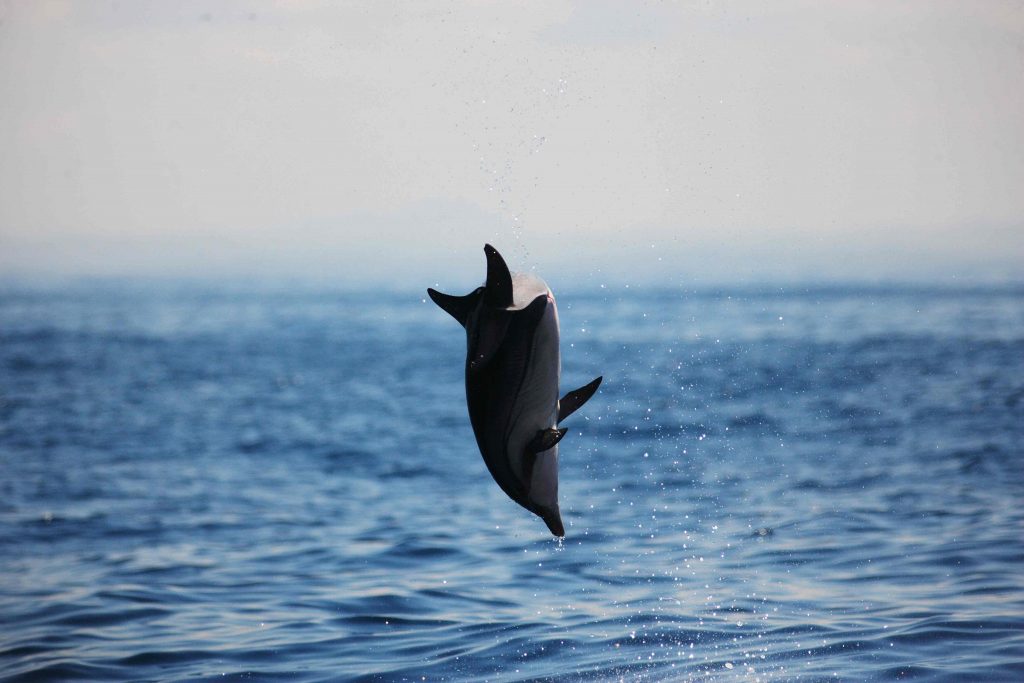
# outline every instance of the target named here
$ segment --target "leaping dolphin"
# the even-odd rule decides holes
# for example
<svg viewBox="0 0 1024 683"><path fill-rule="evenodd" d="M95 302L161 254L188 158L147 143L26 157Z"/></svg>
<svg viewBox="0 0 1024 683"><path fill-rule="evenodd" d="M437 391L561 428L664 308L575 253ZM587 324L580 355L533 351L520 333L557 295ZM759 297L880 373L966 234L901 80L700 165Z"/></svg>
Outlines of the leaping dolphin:
<svg viewBox="0 0 1024 683"><path fill-rule="evenodd" d="M542 518L553 535L565 536L558 503L558 444L567 431L558 424L582 405L598 390L602 376L558 399L560 373L559 324L554 295L541 279L529 273L511 274L501 255L489 244L484 247L487 263L486 284L465 296L452 296L427 288L432 300L464 326L467 335L466 392L470 419L481 455L498 486L514 501Z"/></svg>

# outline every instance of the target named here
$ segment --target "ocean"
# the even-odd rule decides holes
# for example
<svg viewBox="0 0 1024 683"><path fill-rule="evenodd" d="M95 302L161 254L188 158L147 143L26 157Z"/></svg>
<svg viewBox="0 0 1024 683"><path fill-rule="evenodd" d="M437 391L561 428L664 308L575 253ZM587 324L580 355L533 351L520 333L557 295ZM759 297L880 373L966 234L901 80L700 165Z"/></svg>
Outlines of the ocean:
<svg viewBox="0 0 1024 683"><path fill-rule="evenodd" d="M562 542L497 489L477 450L467 416L463 382L464 332L419 290L380 293L304 286L254 289L170 282L100 281L46 287L9 284L0 289L0 680L63 681L731 681L1024 681L1024 290L1019 287L829 286L672 290L618 286L556 293L561 320L564 391L604 374L601 391L564 424L559 485L567 536Z"/></svg>

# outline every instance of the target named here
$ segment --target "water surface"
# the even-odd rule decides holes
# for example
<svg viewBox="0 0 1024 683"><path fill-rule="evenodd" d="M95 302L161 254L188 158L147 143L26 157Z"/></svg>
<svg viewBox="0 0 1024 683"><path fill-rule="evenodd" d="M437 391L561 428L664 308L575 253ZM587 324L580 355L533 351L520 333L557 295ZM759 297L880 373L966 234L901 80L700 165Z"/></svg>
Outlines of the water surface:
<svg viewBox="0 0 1024 683"><path fill-rule="evenodd" d="M462 380L462 330L419 292L382 295L310 289L245 290L107 283L40 289L9 286L0 293L0 667L4 680L707 680L1022 680L1024 674L1024 292L1018 289L842 288L706 291L612 289L560 294L564 390L604 374L601 392L569 420L561 451L561 497L568 538L554 542L541 521L509 501L488 476L468 425Z"/></svg>

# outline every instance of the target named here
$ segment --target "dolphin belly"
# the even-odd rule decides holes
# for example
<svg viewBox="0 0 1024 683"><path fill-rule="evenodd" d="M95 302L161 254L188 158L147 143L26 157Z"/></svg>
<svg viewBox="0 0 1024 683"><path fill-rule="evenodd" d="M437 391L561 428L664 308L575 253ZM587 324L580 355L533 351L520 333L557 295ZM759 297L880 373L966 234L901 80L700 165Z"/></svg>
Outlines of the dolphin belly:
<svg viewBox="0 0 1024 683"><path fill-rule="evenodd" d="M556 428L558 420L558 394L560 375L559 329L557 310L554 298L549 291L542 295L546 298L544 311L535 327L527 362L523 366L522 378L509 416L503 456L526 498L517 502L542 517L554 535L564 535L558 502L558 444L540 452L533 452L530 447L539 433Z"/></svg>
<svg viewBox="0 0 1024 683"><path fill-rule="evenodd" d="M471 422L483 459L496 482L515 501L532 512L539 514L538 506L529 495L534 454L528 452L528 445L540 431L554 426L557 422L558 386L560 363L558 348L558 319L551 294L542 294L523 309L523 316L512 319L508 326L501 348L486 366L478 369L467 364L467 398Z"/></svg>

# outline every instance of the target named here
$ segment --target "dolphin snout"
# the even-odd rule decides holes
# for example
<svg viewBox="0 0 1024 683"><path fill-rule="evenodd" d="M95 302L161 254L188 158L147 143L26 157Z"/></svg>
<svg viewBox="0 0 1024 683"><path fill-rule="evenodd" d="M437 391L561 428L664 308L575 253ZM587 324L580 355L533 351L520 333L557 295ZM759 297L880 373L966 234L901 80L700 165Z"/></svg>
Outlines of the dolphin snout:
<svg viewBox="0 0 1024 683"><path fill-rule="evenodd" d="M542 518L552 534L558 537L564 537L565 535L564 527L558 510L557 509L553 511L548 510L544 511Z"/></svg>

